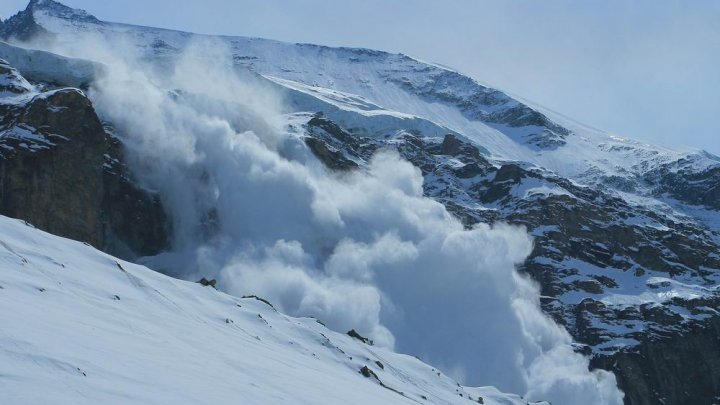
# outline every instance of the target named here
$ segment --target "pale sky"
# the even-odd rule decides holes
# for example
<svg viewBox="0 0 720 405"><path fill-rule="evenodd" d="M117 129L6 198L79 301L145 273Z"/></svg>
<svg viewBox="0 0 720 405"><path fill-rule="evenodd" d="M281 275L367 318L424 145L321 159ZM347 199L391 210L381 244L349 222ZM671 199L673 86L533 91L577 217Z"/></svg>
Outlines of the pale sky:
<svg viewBox="0 0 720 405"><path fill-rule="evenodd" d="M64 4L85 10L104 20L214 34L254 36L297 42L363 47L404 53L417 58L450 66L484 83L557 111L586 124L625 136L661 144L696 146L720 155L720 1L605 0L601 1L553 0L359 0L355 1L335 0L63 0ZM1 0L0 15L4 18L25 7L29 0Z"/></svg>

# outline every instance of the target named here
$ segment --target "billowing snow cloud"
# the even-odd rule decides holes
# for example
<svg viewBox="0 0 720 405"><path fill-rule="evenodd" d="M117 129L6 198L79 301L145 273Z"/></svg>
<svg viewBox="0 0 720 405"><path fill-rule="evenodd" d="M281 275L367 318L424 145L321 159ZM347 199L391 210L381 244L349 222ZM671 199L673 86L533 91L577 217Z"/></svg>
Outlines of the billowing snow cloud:
<svg viewBox="0 0 720 405"><path fill-rule="evenodd" d="M555 404L622 404L612 373L588 370L588 360L572 351L570 336L540 311L538 287L514 270L531 252L532 241L524 229L503 225L479 225L468 231L439 203L423 196L421 172L392 151L379 152L366 170L342 175L329 172L312 156L298 135L299 117L283 114L283 100L264 79L234 69L223 48L211 42L192 45L181 59L156 61L152 67L134 58L117 56L121 45L96 47L84 46L82 56L107 62L108 72L90 93L100 113L114 125L128 147L129 160L143 184L160 192L172 216L176 233L174 252L147 259L149 264L170 274L192 280L204 277L219 279L219 287L235 295L259 294L288 314L316 317L332 328L344 332L354 328L383 345L418 356L469 384L494 385L504 390L526 394L528 400L550 400ZM93 52L89 49L113 49L113 53Z"/></svg>

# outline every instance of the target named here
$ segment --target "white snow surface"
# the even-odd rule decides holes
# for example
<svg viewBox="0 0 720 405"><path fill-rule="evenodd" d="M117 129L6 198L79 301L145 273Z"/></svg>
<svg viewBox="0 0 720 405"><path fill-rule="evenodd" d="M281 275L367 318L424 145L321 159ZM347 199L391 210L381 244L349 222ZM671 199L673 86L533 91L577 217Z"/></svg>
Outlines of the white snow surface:
<svg viewBox="0 0 720 405"><path fill-rule="evenodd" d="M412 404L468 404L482 395L485 404L525 404L519 397L498 392L493 388L466 388L417 359L362 343L348 336L332 332L313 319L287 317L255 298L237 298L200 285L171 278L139 265L121 261L85 244L44 233L18 220L0 217L0 388L2 404L206 404L229 403L258 404L294 403L299 404ZM383 388L375 378L364 378L358 371L367 365L388 388Z"/></svg>

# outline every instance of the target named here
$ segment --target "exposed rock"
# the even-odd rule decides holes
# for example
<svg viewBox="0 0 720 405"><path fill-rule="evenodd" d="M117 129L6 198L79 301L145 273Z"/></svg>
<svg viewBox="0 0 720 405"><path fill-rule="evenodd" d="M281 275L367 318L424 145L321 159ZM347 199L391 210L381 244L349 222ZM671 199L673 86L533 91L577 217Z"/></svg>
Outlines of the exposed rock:
<svg viewBox="0 0 720 405"><path fill-rule="evenodd" d="M678 200L694 205L704 206L710 209L720 210L720 162L718 166L699 172L687 169L682 169L678 170L674 165L663 167L649 173L644 177L649 181L654 182L657 186L657 194L666 194Z"/></svg>
<svg viewBox="0 0 720 405"><path fill-rule="evenodd" d="M123 150L121 142L115 137L110 134L106 134L106 144L109 152L105 156L105 162L103 176L103 199L101 208L103 231L103 245L105 250L114 254L130 258L134 255L145 256L156 254L168 248L172 231L171 222L167 217L158 195L142 189L135 185L131 177L129 168L124 164Z"/></svg>
<svg viewBox="0 0 720 405"><path fill-rule="evenodd" d="M267 300L263 298L259 297L255 295L248 295L246 296L242 296L243 299L254 299L258 301L262 302L267 305L274 309L276 308Z"/></svg>
<svg viewBox="0 0 720 405"><path fill-rule="evenodd" d="M0 27L0 39L20 41L26 42L32 39L52 40L55 36L37 23L35 13L40 12L50 12L54 15L60 16L64 18L72 19L78 23L103 24L98 19L83 10L76 10L52 0L31 0L25 10L20 12L6 20Z"/></svg>
<svg viewBox="0 0 720 405"><path fill-rule="evenodd" d="M131 181L127 170L121 161L122 157L120 142L106 132L91 103L78 89L62 89L32 96L25 102L0 104L0 214L26 220L41 229L62 236L90 243L94 246L125 258L155 254L168 247L170 230L163 210L157 196L138 188Z"/></svg>
<svg viewBox="0 0 720 405"><path fill-rule="evenodd" d="M7 19L4 23L0 32L0 38L6 40L12 39L18 41L28 41L37 38L52 38L53 35L36 23L33 11L38 4L43 2L43 0L31 0L26 9Z"/></svg>
<svg viewBox="0 0 720 405"><path fill-rule="evenodd" d="M217 282L215 279L211 279L209 280L203 277L197 283L201 284L203 286L209 286L216 289L216 286Z"/></svg>
<svg viewBox="0 0 720 405"><path fill-rule="evenodd" d="M370 369L367 366L363 366L360 370L360 372L364 377L369 378L373 378L379 381L379 379L377 375Z"/></svg>
<svg viewBox="0 0 720 405"><path fill-rule="evenodd" d="M614 371L618 379L619 385L626 395L626 403L634 405L653 405L658 404L681 405L717 405L717 396L720 390L720 321L716 316L705 325L668 338L648 341L638 346L638 350L634 351L617 353L612 356L603 356L595 358L593 362L594 366Z"/></svg>
<svg viewBox="0 0 720 405"><path fill-rule="evenodd" d="M17 70L11 66L7 61L0 59L0 94L4 93L8 95L18 95L28 93L33 89L29 82L23 78Z"/></svg>
<svg viewBox="0 0 720 405"><path fill-rule="evenodd" d="M316 138L307 137L305 142L315 156L329 168L333 170L340 170L345 171L355 169L359 166L356 163L344 157L341 152L330 148L325 142Z"/></svg>
<svg viewBox="0 0 720 405"><path fill-rule="evenodd" d="M456 156L460 155L472 159L478 160L482 159L481 154L479 149L473 145L462 141L456 136L452 134L449 134L444 137L441 147L440 153L447 155Z"/></svg>
<svg viewBox="0 0 720 405"><path fill-rule="evenodd" d="M71 89L54 92L33 98L27 105L18 109L4 108L4 115L14 117L0 140L2 144L0 164L0 209L3 215L24 219L39 228L58 235L87 242L97 247L103 247L102 230L100 215L103 196L103 166L106 147L103 128L90 103L81 92Z"/></svg>
<svg viewBox="0 0 720 405"><path fill-rule="evenodd" d="M369 345L373 345L374 343L372 340L362 336L357 332L353 329L351 329L351 330L347 332L347 335L364 343Z"/></svg>

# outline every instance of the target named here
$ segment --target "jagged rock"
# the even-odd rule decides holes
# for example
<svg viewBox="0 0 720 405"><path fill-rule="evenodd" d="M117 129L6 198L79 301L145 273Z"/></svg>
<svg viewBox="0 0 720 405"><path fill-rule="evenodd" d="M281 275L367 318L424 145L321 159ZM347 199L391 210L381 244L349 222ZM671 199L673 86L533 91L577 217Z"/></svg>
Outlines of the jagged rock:
<svg viewBox="0 0 720 405"><path fill-rule="evenodd" d="M347 332L347 335L364 343L372 346L374 343L372 340L362 336L357 332L353 329L351 329L351 330Z"/></svg>
<svg viewBox="0 0 720 405"><path fill-rule="evenodd" d="M28 41L34 38L51 38L52 34L36 23L33 13L34 8L43 0L31 0L26 9L20 12L6 20L0 32L0 38L6 40L11 39L19 41Z"/></svg>
<svg viewBox="0 0 720 405"><path fill-rule="evenodd" d="M462 156L472 160L480 160L482 159L480 151L477 147L469 143L461 141L458 137L453 134L447 134L444 138L440 148L440 153L447 155L455 156L462 155Z"/></svg>
<svg viewBox="0 0 720 405"><path fill-rule="evenodd" d="M594 359L593 366L614 371L618 378L619 386L626 394L626 402L635 405L674 404L712 405L716 403L716 396L720 391L720 358L717 354L720 349L720 321L717 317L711 319L704 327L692 329L672 337L647 341L640 345L636 351L620 352L610 356L602 356Z"/></svg>
<svg viewBox="0 0 720 405"><path fill-rule="evenodd" d="M10 95L18 95L28 93L32 90L31 84L21 76L17 70L11 66L7 61L0 59L0 94L4 93Z"/></svg>
<svg viewBox="0 0 720 405"><path fill-rule="evenodd" d="M0 164L0 209L4 215L23 219L48 232L87 242L98 247L103 245L100 215L103 193L103 165L106 148L103 128L90 103L80 91L69 89L54 92L33 98L27 105L17 109L5 108L5 116L15 117L0 139L2 146Z"/></svg>
<svg viewBox="0 0 720 405"><path fill-rule="evenodd" d="M39 228L58 235L90 243L94 246L126 258L157 253L166 248L169 242L168 222L157 196L136 187L131 181L127 170L121 162L121 149L118 141L106 132L88 98L78 89L62 89L35 95L25 103L0 104L0 214L26 220Z"/></svg>
<svg viewBox="0 0 720 405"><path fill-rule="evenodd" d="M51 11L54 15L58 15L73 19L82 23L87 23L102 24L98 19L82 10L73 9L55 1L51 0L31 0L25 10L20 12L6 20L0 28L0 39L26 42L32 39L52 40L55 36L37 23L35 17L35 13L39 11Z"/></svg>
<svg viewBox="0 0 720 405"><path fill-rule="evenodd" d="M441 145L441 153L448 155L455 155L459 153L460 149L461 143L457 137L451 134L445 136Z"/></svg>
<svg viewBox="0 0 720 405"><path fill-rule="evenodd" d="M103 199L101 208L103 232L103 245L105 250L119 256L127 257L152 255L162 251L169 247L172 230L171 222L167 217L162 204L158 195L139 188L133 181L129 169L124 163L123 147L120 141L110 134L106 134L106 144L109 151L104 155L105 159L103 175Z"/></svg>
<svg viewBox="0 0 720 405"><path fill-rule="evenodd" d="M369 378L373 378L379 381L379 379L375 372L373 371L366 366L363 366L360 370L360 372L364 377Z"/></svg>
<svg viewBox="0 0 720 405"><path fill-rule="evenodd" d="M676 170L675 164L668 167L663 167L647 174L645 178L649 181L657 184L657 188L656 193L660 195L665 194L669 195L678 200L694 205L707 206L709 209L720 210L720 166L714 167L700 172L689 170Z"/></svg>
<svg viewBox="0 0 720 405"><path fill-rule="evenodd" d="M359 167L357 163L343 153L340 148L349 142L355 142L355 138L350 134L335 123L327 119L320 114L317 114L308 121L306 125L307 130L316 136L313 136L304 138L305 143L315 156L327 167L333 170L346 171L355 169Z"/></svg>
<svg viewBox="0 0 720 405"><path fill-rule="evenodd" d="M217 281L215 279L211 279L209 280L203 277L197 283L201 284L203 286L209 286L213 288L216 288Z"/></svg>
<svg viewBox="0 0 720 405"><path fill-rule="evenodd" d="M311 137L305 139L306 144L316 157L328 167L333 170L338 170L345 171L355 169L359 166L356 163L344 157L341 152L331 149L324 141Z"/></svg>

